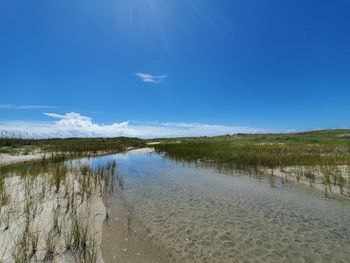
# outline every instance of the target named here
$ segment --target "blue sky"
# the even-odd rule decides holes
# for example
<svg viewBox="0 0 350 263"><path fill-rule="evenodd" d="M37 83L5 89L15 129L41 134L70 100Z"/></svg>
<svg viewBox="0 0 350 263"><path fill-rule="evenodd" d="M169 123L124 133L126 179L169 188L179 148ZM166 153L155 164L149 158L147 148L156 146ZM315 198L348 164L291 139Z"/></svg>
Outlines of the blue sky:
<svg viewBox="0 0 350 263"><path fill-rule="evenodd" d="M350 1L296 0L292 1L258 0L237 1L231 0L82 0L42 1L8 0L0 2L0 129L21 129L29 132L55 136L86 135L128 135L149 137L153 136L210 135L221 133L301 130L346 127L350 127L350 28Z"/></svg>

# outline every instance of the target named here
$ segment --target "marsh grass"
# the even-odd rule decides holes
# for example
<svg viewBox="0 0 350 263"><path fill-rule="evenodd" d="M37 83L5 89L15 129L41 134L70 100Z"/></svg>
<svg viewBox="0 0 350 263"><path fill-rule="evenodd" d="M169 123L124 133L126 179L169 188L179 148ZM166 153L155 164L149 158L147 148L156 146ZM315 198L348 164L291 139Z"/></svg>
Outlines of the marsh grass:
<svg viewBox="0 0 350 263"><path fill-rule="evenodd" d="M43 260L44 262L48 262L53 261L54 258L56 253L55 250L56 252L56 233L53 232L55 231L50 231L48 235L47 236L46 240L45 253Z"/></svg>
<svg viewBox="0 0 350 263"><path fill-rule="evenodd" d="M120 137L112 138L68 138L62 139L58 138L50 139L41 139L29 138L28 136L24 136L18 133L11 133L4 131L0 131L0 152L7 153L12 153L17 150L30 152L33 149L39 149L45 152L65 153L65 156L72 155L76 155L81 156L81 155L101 153L101 152L110 153L126 151L129 147L138 148L146 146L145 141L135 138Z"/></svg>
<svg viewBox="0 0 350 263"><path fill-rule="evenodd" d="M313 186L316 180L316 174L313 168L309 168L311 169L306 169L306 171L304 171L304 175L307 180L309 181L310 187L314 187Z"/></svg>
<svg viewBox="0 0 350 263"><path fill-rule="evenodd" d="M30 252L29 239L29 234L27 233L23 233L23 234L16 243L12 252L12 257L14 262L19 263L30 262L30 257L29 250Z"/></svg>
<svg viewBox="0 0 350 263"><path fill-rule="evenodd" d="M88 166L73 166L60 162L50 162L46 159L39 162L21 164L17 166L2 167L2 172L6 171L8 176L4 184L1 200L3 200L1 208L1 225L5 227L4 231L17 232L12 238L6 248L8 252L4 252L5 247L0 253L4 253L6 257L10 257L15 262L30 262L34 256L40 261L49 262L64 257L67 253L80 262L96 262L98 253L99 245L95 234L90 226L95 215L89 205L92 199L99 198L106 201L113 190L114 179L117 168L115 162L108 162L107 164L94 167ZM16 230L17 224L23 224L23 230ZM41 228L33 233L34 226ZM14 223L13 227L9 225L10 220ZM11 192L7 193L10 188Z"/></svg>
<svg viewBox="0 0 350 263"><path fill-rule="evenodd" d="M72 241L72 249L74 253L85 253L87 248L88 248L89 232L89 227L87 223L85 223L76 216L74 218L73 216L72 228L72 232L73 236Z"/></svg>
<svg viewBox="0 0 350 263"><path fill-rule="evenodd" d="M260 179L262 175L267 177L270 185L274 186L276 175L266 171L277 170L288 170L288 173L282 172L284 177L288 177L299 182L307 181L312 188L321 182L325 187L325 192L328 196L338 192L342 195L349 195L349 172L346 174L341 167L345 167L349 171L350 159L350 141L348 137L340 136L344 133L348 134L348 130L336 130L332 131L324 131L294 134L276 134L256 135L242 134L231 136L170 139L161 139L161 144L153 145L157 152L164 153L169 158L179 162L189 162L196 166L213 167L220 171L233 170L247 171L251 174L253 173Z"/></svg>
<svg viewBox="0 0 350 263"><path fill-rule="evenodd" d="M130 205L127 210L127 228L128 232L130 232L135 233L135 232L132 228L132 224L134 213L135 207L132 205Z"/></svg>
<svg viewBox="0 0 350 263"><path fill-rule="evenodd" d="M6 189L2 189L0 193L0 208L8 204L10 200L10 195L8 194Z"/></svg>
<svg viewBox="0 0 350 263"><path fill-rule="evenodd" d="M30 257L34 257L36 254L38 250L39 234L38 232L32 232L34 233L30 233L29 236L30 248L29 246L30 253Z"/></svg>
<svg viewBox="0 0 350 263"><path fill-rule="evenodd" d="M117 180L119 188L123 190L125 185L125 183L123 175L117 174L116 180Z"/></svg>
<svg viewBox="0 0 350 263"><path fill-rule="evenodd" d="M274 187L275 185L275 180L276 182L275 177L273 170L271 170L271 172L268 177L269 179L269 183L271 187Z"/></svg>

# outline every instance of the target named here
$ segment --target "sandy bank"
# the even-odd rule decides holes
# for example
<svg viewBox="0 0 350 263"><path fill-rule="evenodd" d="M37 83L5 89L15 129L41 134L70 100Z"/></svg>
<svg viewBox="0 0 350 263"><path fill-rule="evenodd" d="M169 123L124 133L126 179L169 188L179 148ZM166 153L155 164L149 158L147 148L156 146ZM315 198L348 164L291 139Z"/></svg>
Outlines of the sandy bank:
<svg viewBox="0 0 350 263"><path fill-rule="evenodd" d="M28 161L37 160L43 158L45 155L45 153L31 153L33 154L19 155L1 154L0 155L0 166L15 163Z"/></svg>
<svg viewBox="0 0 350 263"><path fill-rule="evenodd" d="M154 148L149 147L143 147L145 148L134 149L127 152L131 153L150 153L155 151Z"/></svg>
<svg viewBox="0 0 350 263"><path fill-rule="evenodd" d="M157 145L161 143L162 142L148 142L147 145Z"/></svg>
<svg viewBox="0 0 350 263"><path fill-rule="evenodd" d="M67 173L57 186L55 178L48 174L36 176L15 176L5 178L3 188L1 192L0 221L0 262L36 262L40 261L61 262L103 262L100 246L102 238L102 226L106 216L106 208L102 199L102 191L103 183L99 183L94 179L89 182L87 180L88 175L83 176L76 173Z"/></svg>
<svg viewBox="0 0 350 263"><path fill-rule="evenodd" d="M324 172L321 167L288 167L271 169L265 168L260 168L259 172L273 180L273 176L274 177L280 178L282 183L292 182L304 185L324 192L325 196L330 197L341 197L350 198L350 174L349 167L344 165L345 166L336 166L331 168L334 170L328 171L329 175L328 182L326 182Z"/></svg>

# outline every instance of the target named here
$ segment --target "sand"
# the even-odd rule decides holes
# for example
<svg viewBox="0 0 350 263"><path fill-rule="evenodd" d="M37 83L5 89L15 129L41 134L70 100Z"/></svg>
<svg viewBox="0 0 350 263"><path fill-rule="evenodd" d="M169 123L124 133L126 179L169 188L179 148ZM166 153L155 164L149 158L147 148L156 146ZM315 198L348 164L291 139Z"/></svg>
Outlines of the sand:
<svg viewBox="0 0 350 263"><path fill-rule="evenodd" d="M313 172L315 177L314 181L306 178L304 174L307 170L307 167L295 168L297 167L284 167L286 168L264 169L259 169L264 175L268 176L272 174L277 177L278 177L287 182L292 182L316 189L320 191L325 191L326 186L323 182L323 176L320 170L320 167L316 167ZM345 185L343 187L342 192L338 184L336 185L332 184L327 187L327 194L331 197L341 197L350 198L349 188L350 189L349 181L350 182L349 174L347 170L349 168L346 166L338 166L339 171L345 181ZM328 190L330 186L331 191ZM332 183L334 181L331 179Z"/></svg>
<svg viewBox="0 0 350 263"><path fill-rule="evenodd" d="M81 246L79 246L80 251L69 251L67 244L71 244L69 240L72 240L74 233L74 226L78 226L80 238L86 241L88 258L95 258L94 262L103 262L100 246L102 238L102 226L106 216L106 208L101 198L97 193L93 193L90 198L79 197L80 190L77 175L69 174L61 185L60 190L56 192L48 176L44 175L34 177L30 176L22 177L16 176L5 178L4 183L4 187L2 193L8 196L6 205L1 206L0 223L0 262L15 262L15 257L21 257L22 261L31 262L36 262L44 259L48 257L52 257L52 262L82 262L83 257L82 255ZM33 240L36 240L35 253L30 257L24 260L21 256L26 251L32 251ZM52 254L48 253L50 246L52 249ZM73 202L70 198L74 195ZM86 232L86 238L82 237Z"/></svg>
<svg viewBox="0 0 350 263"><path fill-rule="evenodd" d="M31 153L33 154L21 155L16 155L4 154L0 154L0 166L15 163L28 161L37 160L42 158L46 155L43 153Z"/></svg>
<svg viewBox="0 0 350 263"><path fill-rule="evenodd" d="M157 145L161 143L162 142L148 142L147 145Z"/></svg>
<svg viewBox="0 0 350 263"><path fill-rule="evenodd" d="M124 201L122 193L117 193L111 200L111 213L109 219L104 222L103 231L103 237L101 247L103 257L106 262L141 263L172 262L172 261L168 252L153 241L149 239L148 235L149 233L143 224L136 216L132 215L133 211L133 207L130 206ZM128 225L128 217L130 221Z"/></svg>

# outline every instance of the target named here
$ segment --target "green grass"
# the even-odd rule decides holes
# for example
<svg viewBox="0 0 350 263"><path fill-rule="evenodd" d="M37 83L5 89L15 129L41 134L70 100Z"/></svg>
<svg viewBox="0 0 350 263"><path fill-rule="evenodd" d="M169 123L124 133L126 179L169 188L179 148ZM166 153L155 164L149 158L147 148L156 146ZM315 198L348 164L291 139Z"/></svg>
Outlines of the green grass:
<svg viewBox="0 0 350 263"><path fill-rule="evenodd" d="M238 169L247 171L258 176L267 175L271 186L275 186L275 180L274 169L279 168L282 170L289 169L288 174L294 176L298 182L301 179L308 181L312 188L315 183L320 181L324 185L325 197L328 197L333 194L335 190L342 195L350 196L349 177L350 179L350 130L326 130L289 134L240 134L229 136L187 138L165 139L158 139L161 143L154 146L156 150L161 153L165 153L168 158L178 161L194 162L203 166L212 166L222 170Z"/></svg>
<svg viewBox="0 0 350 263"><path fill-rule="evenodd" d="M143 140L135 138L120 137L112 138L67 138L63 139L59 138L47 139L33 139L0 137L0 153L16 153L20 151L24 153L29 153L36 149L48 152L56 152L78 154L89 152L89 153L106 152L116 152L125 151L129 147L135 147L137 148L142 147L146 144Z"/></svg>
<svg viewBox="0 0 350 263"><path fill-rule="evenodd" d="M327 184L331 183L327 178L329 177L342 187L345 185L344 178L338 176L334 166L345 165L350 166L350 129L337 129L335 130L325 130L296 133L268 134L242 134L207 137L164 139L141 140L143 139L121 137L115 138L81 138L51 139L21 139L14 136L0 138L0 148L9 151L15 151L19 149L30 151L37 149L51 153L50 159L59 162L68 157L79 157L85 155L93 155L97 153L108 153L125 151L130 148L140 148L146 146L148 142L160 141L162 143L154 146L157 151L165 153L170 158L181 161L199 161L203 164L213 165L220 168L239 169L258 172L262 168L274 169L275 168L294 167L302 171L302 167L307 167L307 172L301 172L303 176L309 180L311 186L315 181L314 167L323 167L321 171ZM36 166L31 166L30 174L36 174ZM118 178L119 187L123 188L123 178ZM6 168L0 168L0 184L1 182L1 175ZM60 186L56 180L56 188L58 191ZM61 175L58 169L56 179ZM50 163L43 158L42 162ZM23 169L18 164L18 170ZM27 174L30 171L22 171ZM332 171L330 176L328 170Z"/></svg>
<svg viewBox="0 0 350 263"><path fill-rule="evenodd" d="M339 165L345 165L350 164L350 137L346 136L350 134L350 130L328 130L324 131L319 131L289 134L239 134L231 136L208 137L169 139L159 139L162 143L154 146L158 152L164 152L170 157L178 160L215 162L215 163L233 166L237 168L262 167L272 168L290 166Z"/></svg>
<svg viewBox="0 0 350 263"><path fill-rule="evenodd" d="M36 175L42 172L43 168L50 165L64 161L68 158L72 158L100 154L106 154L126 151L128 148L140 148L146 145L146 141L136 138L119 137L113 138L89 138L41 139L28 139L12 137L0 137L0 153L19 154L25 154L37 150L43 152L47 152L47 155L38 161L32 161L33 165L28 166L24 164L20 163L12 165L0 166L0 192L2 188L4 175L11 171L15 170L17 174L27 174ZM12 169L15 165L16 169ZM59 177L59 170L57 175Z"/></svg>

